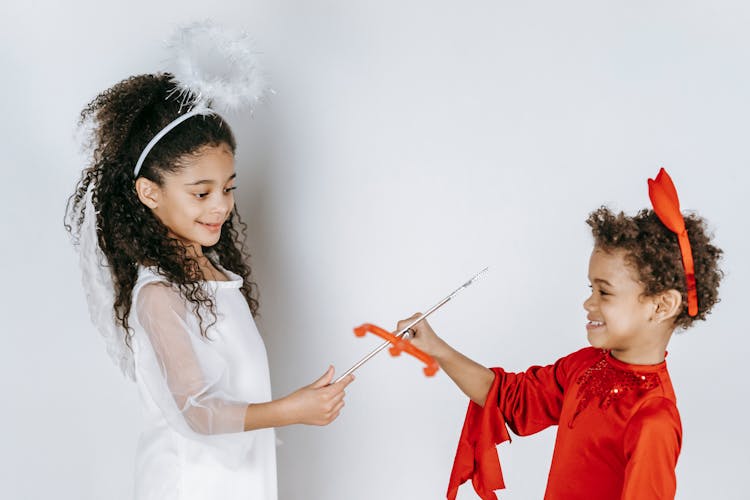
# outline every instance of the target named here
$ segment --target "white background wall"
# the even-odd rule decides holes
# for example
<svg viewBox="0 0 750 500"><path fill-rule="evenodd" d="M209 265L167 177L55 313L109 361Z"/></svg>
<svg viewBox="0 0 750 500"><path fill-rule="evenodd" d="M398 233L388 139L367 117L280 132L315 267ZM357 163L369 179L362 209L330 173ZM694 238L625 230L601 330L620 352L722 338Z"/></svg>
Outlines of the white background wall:
<svg viewBox="0 0 750 500"><path fill-rule="evenodd" d="M678 468L678 499L741 499L749 466L746 287L750 279L748 223L744 211L750 191L748 120L750 113L750 5L741 1L390 1L248 1L113 2L73 1L4 2L0 16L2 183L2 343L0 349L0 481L3 499L126 499L132 495L133 456L140 424L135 389L118 375L88 319L75 258L62 225L63 208L82 166L73 134L77 113L96 93L128 75L160 70L163 40L175 24L204 17L252 31L262 47L277 95L254 119L230 117L238 136L239 206L249 226L249 246L262 295L261 329L269 352L275 397L282 396L317 377L330 362L342 371L377 343L353 337L351 327L366 321L385 326L434 302L486 264L491 273L436 315L432 324L447 340L480 362L519 370L536 363L547 363L585 344L586 265L592 241L583 220L600 203L631 212L648 204L646 179L664 165L673 174L685 209L696 209L711 221L718 243L726 252L722 299L709 321L672 340L669 362L684 424L684 445ZM443 374L426 380L414 359L393 359L384 354L361 370L341 418L328 428L280 428L279 475L280 500L436 499L444 494L467 401ZM542 498L552 450L554 429L500 447L510 499ZM475 498L467 485L459 498Z"/></svg>

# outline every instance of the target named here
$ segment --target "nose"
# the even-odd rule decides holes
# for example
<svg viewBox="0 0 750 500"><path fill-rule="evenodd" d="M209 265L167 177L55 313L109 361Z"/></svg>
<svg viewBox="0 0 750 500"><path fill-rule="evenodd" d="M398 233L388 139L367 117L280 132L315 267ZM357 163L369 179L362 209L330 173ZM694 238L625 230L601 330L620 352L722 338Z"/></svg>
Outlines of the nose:
<svg viewBox="0 0 750 500"><path fill-rule="evenodd" d="M225 219L233 209L234 202L232 193L223 194L214 198L214 202L211 207L211 213L213 214L223 216L221 217Z"/></svg>
<svg viewBox="0 0 750 500"><path fill-rule="evenodd" d="M594 296L593 291L589 296L584 302L583 305L584 309L588 312L592 311L594 307Z"/></svg>

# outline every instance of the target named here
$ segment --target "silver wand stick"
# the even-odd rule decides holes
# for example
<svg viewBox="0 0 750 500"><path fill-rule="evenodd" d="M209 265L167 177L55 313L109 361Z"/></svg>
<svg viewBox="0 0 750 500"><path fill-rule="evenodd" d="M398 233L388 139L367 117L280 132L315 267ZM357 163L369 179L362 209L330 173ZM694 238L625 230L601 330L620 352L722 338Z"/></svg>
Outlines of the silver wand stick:
<svg viewBox="0 0 750 500"><path fill-rule="evenodd" d="M486 272L489 268L484 268L463 284L416 319L411 322L394 335L400 339L415 325L426 318L449 301L479 278L479 276ZM386 341L365 356L333 382L335 383L339 382L348 375L354 372L378 353L390 345L392 342Z"/></svg>

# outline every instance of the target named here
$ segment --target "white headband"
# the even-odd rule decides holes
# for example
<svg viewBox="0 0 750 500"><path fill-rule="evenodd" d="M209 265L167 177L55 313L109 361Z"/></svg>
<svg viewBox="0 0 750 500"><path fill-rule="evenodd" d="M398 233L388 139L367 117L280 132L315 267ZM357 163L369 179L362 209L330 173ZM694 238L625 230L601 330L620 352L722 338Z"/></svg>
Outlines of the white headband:
<svg viewBox="0 0 750 500"><path fill-rule="evenodd" d="M156 144L169 132L180 124L193 116L202 115L207 116L217 114L211 109L204 106L200 106L180 116L171 122L152 138L141 153L134 169L134 177L137 178L144 162L146 157Z"/></svg>

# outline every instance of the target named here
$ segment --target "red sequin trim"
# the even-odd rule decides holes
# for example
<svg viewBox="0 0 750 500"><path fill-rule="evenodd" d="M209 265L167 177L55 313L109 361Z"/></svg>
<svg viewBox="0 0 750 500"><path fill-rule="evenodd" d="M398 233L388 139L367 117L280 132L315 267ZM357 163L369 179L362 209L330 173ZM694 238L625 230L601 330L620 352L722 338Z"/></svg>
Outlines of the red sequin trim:
<svg viewBox="0 0 750 500"><path fill-rule="evenodd" d="M659 386L660 380L657 373L642 373L620 369L608 362L605 352L602 358L584 372L577 380L579 387L577 397L579 401L573 416L568 424L572 429L574 420L592 401L598 401L598 406L603 409L607 409L615 402L622 398L629 391L646 391Z"/></svg>

